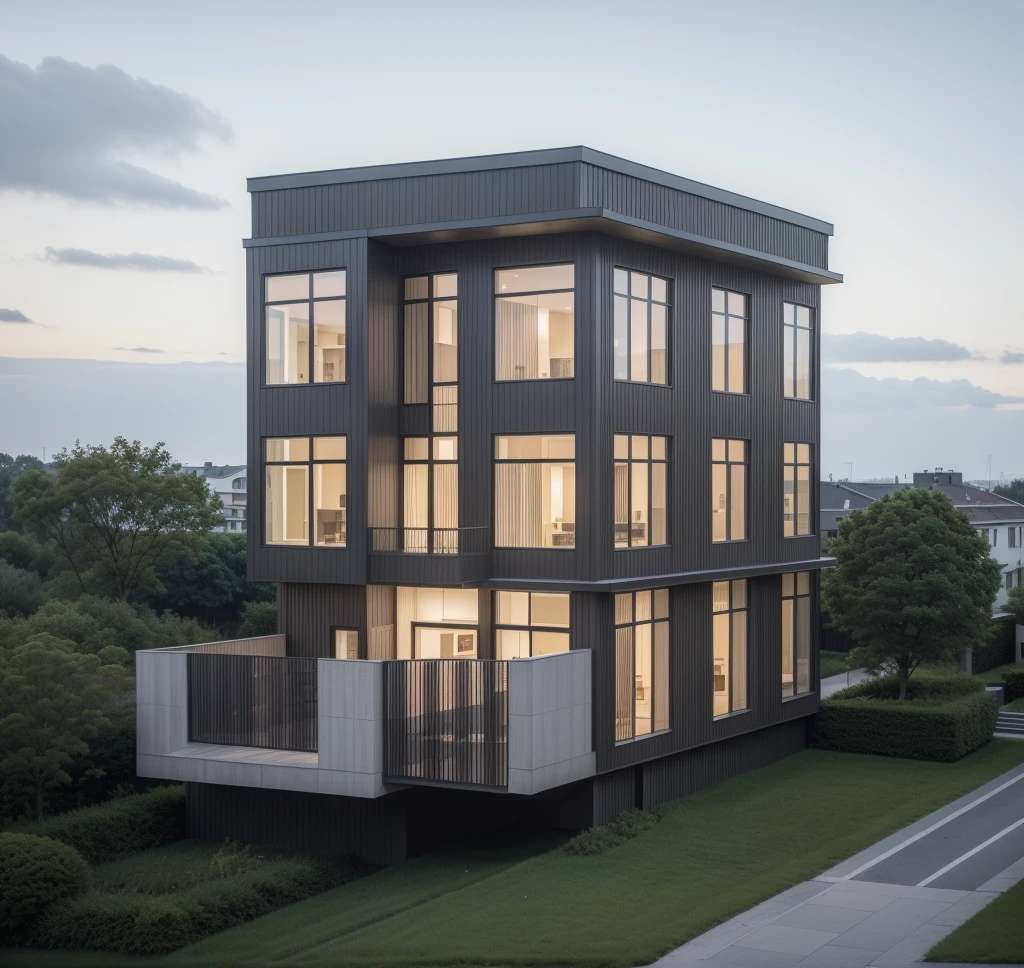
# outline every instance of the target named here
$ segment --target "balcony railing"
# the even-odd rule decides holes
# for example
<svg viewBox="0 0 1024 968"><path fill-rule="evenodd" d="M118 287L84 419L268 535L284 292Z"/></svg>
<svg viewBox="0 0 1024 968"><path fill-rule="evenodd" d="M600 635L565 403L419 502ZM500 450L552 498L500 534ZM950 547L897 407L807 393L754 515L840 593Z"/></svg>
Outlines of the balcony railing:
<svg viewBox="0 0 1024 968"><path fill-rule="evenodd" d="M508 662L461 659L442 660L407 660L386 662L384 674L384 778L397 781L410 780L505 788L508 783Z"/></svg>
<svg viewBox="0 0 1024 968"><path fill-rule="evenodd" d="M372 527L369 530L369 549L373 554L466 555L483 554L487 551L487 527L456 528Z"/></svg>

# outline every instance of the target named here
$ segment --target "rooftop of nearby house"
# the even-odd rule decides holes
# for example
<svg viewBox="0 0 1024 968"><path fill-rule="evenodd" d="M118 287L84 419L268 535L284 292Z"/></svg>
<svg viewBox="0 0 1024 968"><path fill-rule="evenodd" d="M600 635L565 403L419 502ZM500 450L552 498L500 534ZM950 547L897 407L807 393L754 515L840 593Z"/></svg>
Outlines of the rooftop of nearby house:
<svg viewBox="0 0 1024 968"><path fill-rule="evenodd" d="M191 474L203 477L209 480L215 480L233 477L246 471L246 465L213 465L210 461L202 465L183 465L180 470L181 473Z"/></svg>

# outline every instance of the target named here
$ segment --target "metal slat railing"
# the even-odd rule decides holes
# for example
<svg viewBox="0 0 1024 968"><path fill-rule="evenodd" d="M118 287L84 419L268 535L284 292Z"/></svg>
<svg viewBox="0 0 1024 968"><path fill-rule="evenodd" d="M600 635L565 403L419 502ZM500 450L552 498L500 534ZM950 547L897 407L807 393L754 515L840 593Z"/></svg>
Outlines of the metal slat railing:
<svg viewBox="0 0 1024 968"><path fill-rule="evenodd" d="M384 775L389 778L503 788L508 784L508 662L464 659L391 660L384 667Z"/></svg>
<svg viewBox="0 0 1024 968"><path fill-rule="evenodd" d="M188 653L189 742L313 752L317 750L317 662L316 658L251 655L194 653Z"/></svg>
<svg viewBox="0 0 1024 968"><path fill-rule="evenodd" d="M369 548L371 553L392 554L470 555L486 553L488 528L484 527L451 528L383 527L369 527Z"/></svg>

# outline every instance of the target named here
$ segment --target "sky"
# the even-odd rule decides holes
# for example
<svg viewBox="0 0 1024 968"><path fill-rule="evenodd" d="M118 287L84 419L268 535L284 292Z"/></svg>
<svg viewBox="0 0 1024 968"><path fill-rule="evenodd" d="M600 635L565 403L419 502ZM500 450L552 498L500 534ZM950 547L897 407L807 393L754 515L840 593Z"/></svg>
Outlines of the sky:
<svg viewBox="0 0 1024 968"><path fill-rule="evenodd" d="M444 2L238 2L154 4L97 0L93 3L0 2L0 451L40 453L75 441L106 442L130 423L145 440L158 435L184 463L244 461L244 266L241 240L250 234L245 178L267 174L582 144L833 222L830 263L847 281L823 290L822 475L873 477L943 466L991 477L1024 475L1024 311L1015 295L1021 266L1024 211L1021 37L1022 2L699 2ZM197 401L216 419L195 419Z"/></svg>

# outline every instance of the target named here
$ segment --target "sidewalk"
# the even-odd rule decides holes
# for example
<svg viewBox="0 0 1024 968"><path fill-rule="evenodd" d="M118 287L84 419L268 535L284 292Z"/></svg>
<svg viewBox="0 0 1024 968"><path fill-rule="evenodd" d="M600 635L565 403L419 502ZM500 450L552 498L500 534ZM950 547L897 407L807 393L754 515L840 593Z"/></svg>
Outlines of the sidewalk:
<svg viewBox="0 0 1024 968"><path fill-rule="evenodd" d="M838 675L822 679L820 687L820 698L826 698L840 690L863 681L870 677L865 669L855 669Z"/></svg>
<svg viewBox="0 0 1024 968"><path fill-rule="evenodd" d="M655 962L652 968L853 968L901 968L918 964L934 945L1024 876L1024 765L1009 772L807 882L801 883L681 946Z"/></svg>

